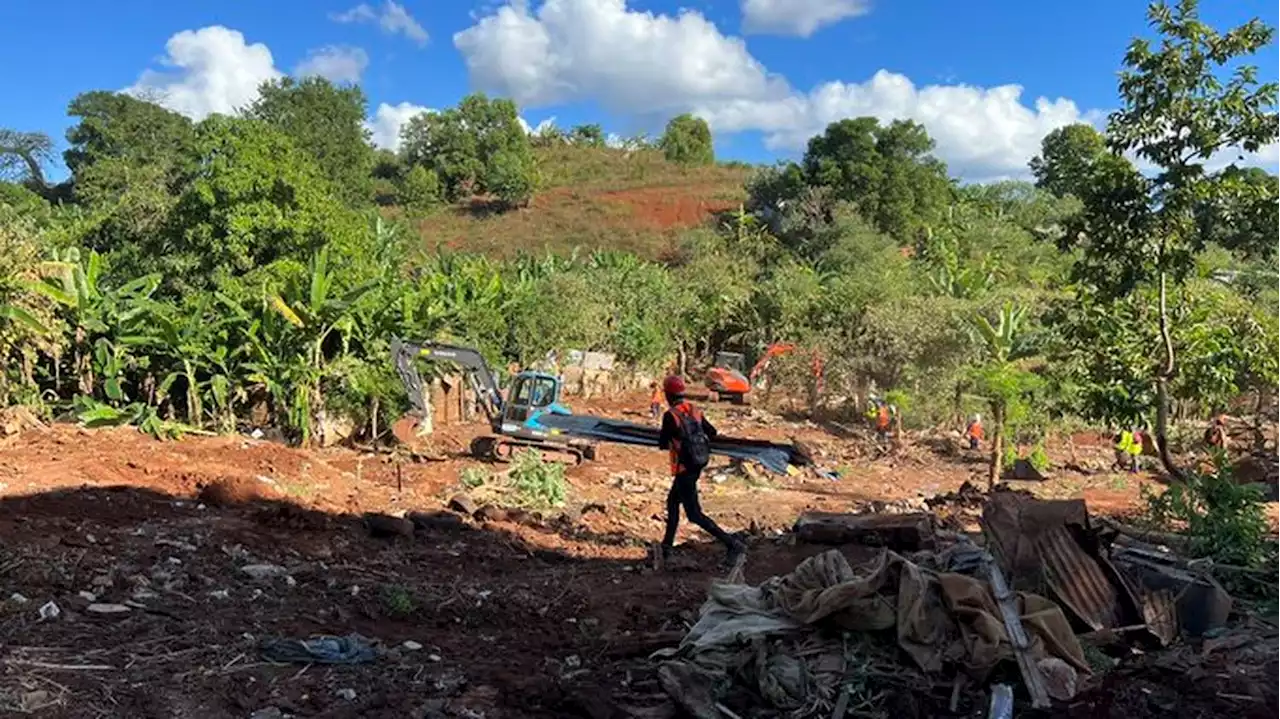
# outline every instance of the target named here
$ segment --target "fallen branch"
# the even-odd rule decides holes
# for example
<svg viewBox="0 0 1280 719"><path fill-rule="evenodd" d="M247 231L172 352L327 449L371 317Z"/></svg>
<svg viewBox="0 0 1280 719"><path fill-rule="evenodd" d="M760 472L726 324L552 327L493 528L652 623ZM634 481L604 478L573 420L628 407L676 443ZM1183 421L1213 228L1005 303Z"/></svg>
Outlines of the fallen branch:
<svg viewBox="0 0 1280 719"><path fill-rule="evenodd" d="M70 670L93 671L114 671L117 667L106 665L97 665L93 664L83 665L50 663L31 660L11 659L4 659L5 663L20 666L26 666L51 670Z"/></svg>
<svg viewBox="0 0 1280 719"><path fill-rule="evenodd" d="M1107 517L1096 517L1097 522L1105 527L1124 535L1147 543L1162 544L1176 550L1185 551L1191 547L1192 539L1188 536L1174 533L1138 528Z"/></svg>

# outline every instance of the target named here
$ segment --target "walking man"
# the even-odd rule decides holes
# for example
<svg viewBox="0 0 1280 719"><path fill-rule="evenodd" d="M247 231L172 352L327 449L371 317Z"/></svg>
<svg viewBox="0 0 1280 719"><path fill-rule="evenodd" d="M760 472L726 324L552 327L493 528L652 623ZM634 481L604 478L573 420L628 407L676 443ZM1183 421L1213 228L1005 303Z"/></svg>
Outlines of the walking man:
<svg viewBox="0 0 1280 719"><path fill-rule="evenodd" d="M726 548L726 566L732 566L746 551L746 545L733 538L702 512L699 499L697 482L710 457L710 440L717 436L717 431L699 410L685 399L686 386L682 378L673 374L664 380L662 387L669 408L663 416L658 446L669 451L673 476L673 483L667 498L667 512L665 532L661 547L662 560L668 559L673 548L679 521L679 513L682 505L687 519L720 541Z"/></svg>

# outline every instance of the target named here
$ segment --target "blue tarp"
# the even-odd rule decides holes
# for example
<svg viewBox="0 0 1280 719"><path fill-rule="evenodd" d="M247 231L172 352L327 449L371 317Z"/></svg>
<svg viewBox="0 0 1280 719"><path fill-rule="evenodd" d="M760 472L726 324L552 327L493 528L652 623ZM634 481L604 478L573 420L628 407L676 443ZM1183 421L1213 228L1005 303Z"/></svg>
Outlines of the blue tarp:
<svg viewBox="0 0 1280 719"><path fill-rule="evenodd" d="M616 420L582 415L545 415L539 418L540 423L569 435L635 445L658 447L659 428ZM779 474L787 474L788 465L804 466L811 462L793 445L773 443L761 440L739 439L722 436L711 442L711 453L747 461L755 461L767 469Z"/></svg>

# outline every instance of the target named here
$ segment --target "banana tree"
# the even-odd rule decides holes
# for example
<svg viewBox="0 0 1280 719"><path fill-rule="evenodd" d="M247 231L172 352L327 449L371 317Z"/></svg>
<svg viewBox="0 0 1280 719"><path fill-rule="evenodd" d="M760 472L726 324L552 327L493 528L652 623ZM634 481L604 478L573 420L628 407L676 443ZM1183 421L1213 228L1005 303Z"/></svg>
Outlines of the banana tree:
<svg viewBox="0 0 1280 719"><path fill-rule="evenodd" d="M260 318L249 326L246 333L255 359L247 364L252 373L251 378L266 387L278 409L283 405L288 426L298 433L300 441L304 446L312 442L315 416L324 406L323 381L327 360L349 352L349 339L354 325L354 305L375 288L371 282L337 294L336 279L329 266L329 251L327 247L317 252L310 261L305 282L289 281L281 293L264 293L263 310ZM334 337L338 339L336 348L329 340Z"/></svg>
<svg viewBox="0 0 1280 719"><path fill-rule="evenodd" d="M101 256L92 250L83 261L77 249L71 248L60 254L55 252L53 261L44 263L46 275L31 288L52 299L64 308L68 323L73 329L72 352L72 368L77 380L77 393L92 397L100 383L107 401L118 404L128 399L123 383L127 369L144 369L149 359L145 356L133 356L132 350L149 344L149 299L159 285L160 277L156 275L143 276L114 289L100 285L103 268Z"/></svg>
<svg viewBox="0 0 1280 719"><path fill-rule="evenodd" d="M206 415L205 399L212 401L214 418L222 432L234 428L233 400L233 385L238 385L232 373L232 364L239 352L231 346L232 325L244 321L240 316L212 311L215 297L205 294L197 297L192 305L181 307L153 302L151 316L154 351L170 360L170 367L157 386L155 400L158 406L166 400L175 384L180 383L184 393L187 422L195 427L203 427Z"/></svg>
<svg viewBox="0 0 1280 719"><path fill-rule="evenodd" d="M977 384L989 402L993 426L988 481L992 487L1002 473L1006 428L1011 419L1011 412L1019 414L1025 410L1024 400L1040 383L1037 376L1022 369L1019 363L1035 355L1035 348L1027 327L1027 309L1006 301L1000 310L995 325L979 312L971 317L971 327L982 358L974 374Z"/></svg>

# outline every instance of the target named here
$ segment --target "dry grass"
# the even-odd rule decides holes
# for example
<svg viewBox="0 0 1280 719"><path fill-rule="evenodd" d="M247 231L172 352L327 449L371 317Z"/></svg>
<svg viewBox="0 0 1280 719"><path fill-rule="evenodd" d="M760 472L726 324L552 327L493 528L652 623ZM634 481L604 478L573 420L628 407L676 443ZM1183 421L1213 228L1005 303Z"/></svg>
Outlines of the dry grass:
<svg viewBox="0 0 1280 719"><path fill-rule="evenodd" d="M680 232L704 223L716 212L734 207L745 198L743 186L751 170L740 166L685 168L666 162L660 152L560 147L537 149L542 180L539 193L529 208L498 214L489 213L483 201L447 208L417 222L424 249L480 252L497 257L508 257L521 251L566 253L577 247L584 251L599 249L624 250L652 258L660 257Z"/></svg>

